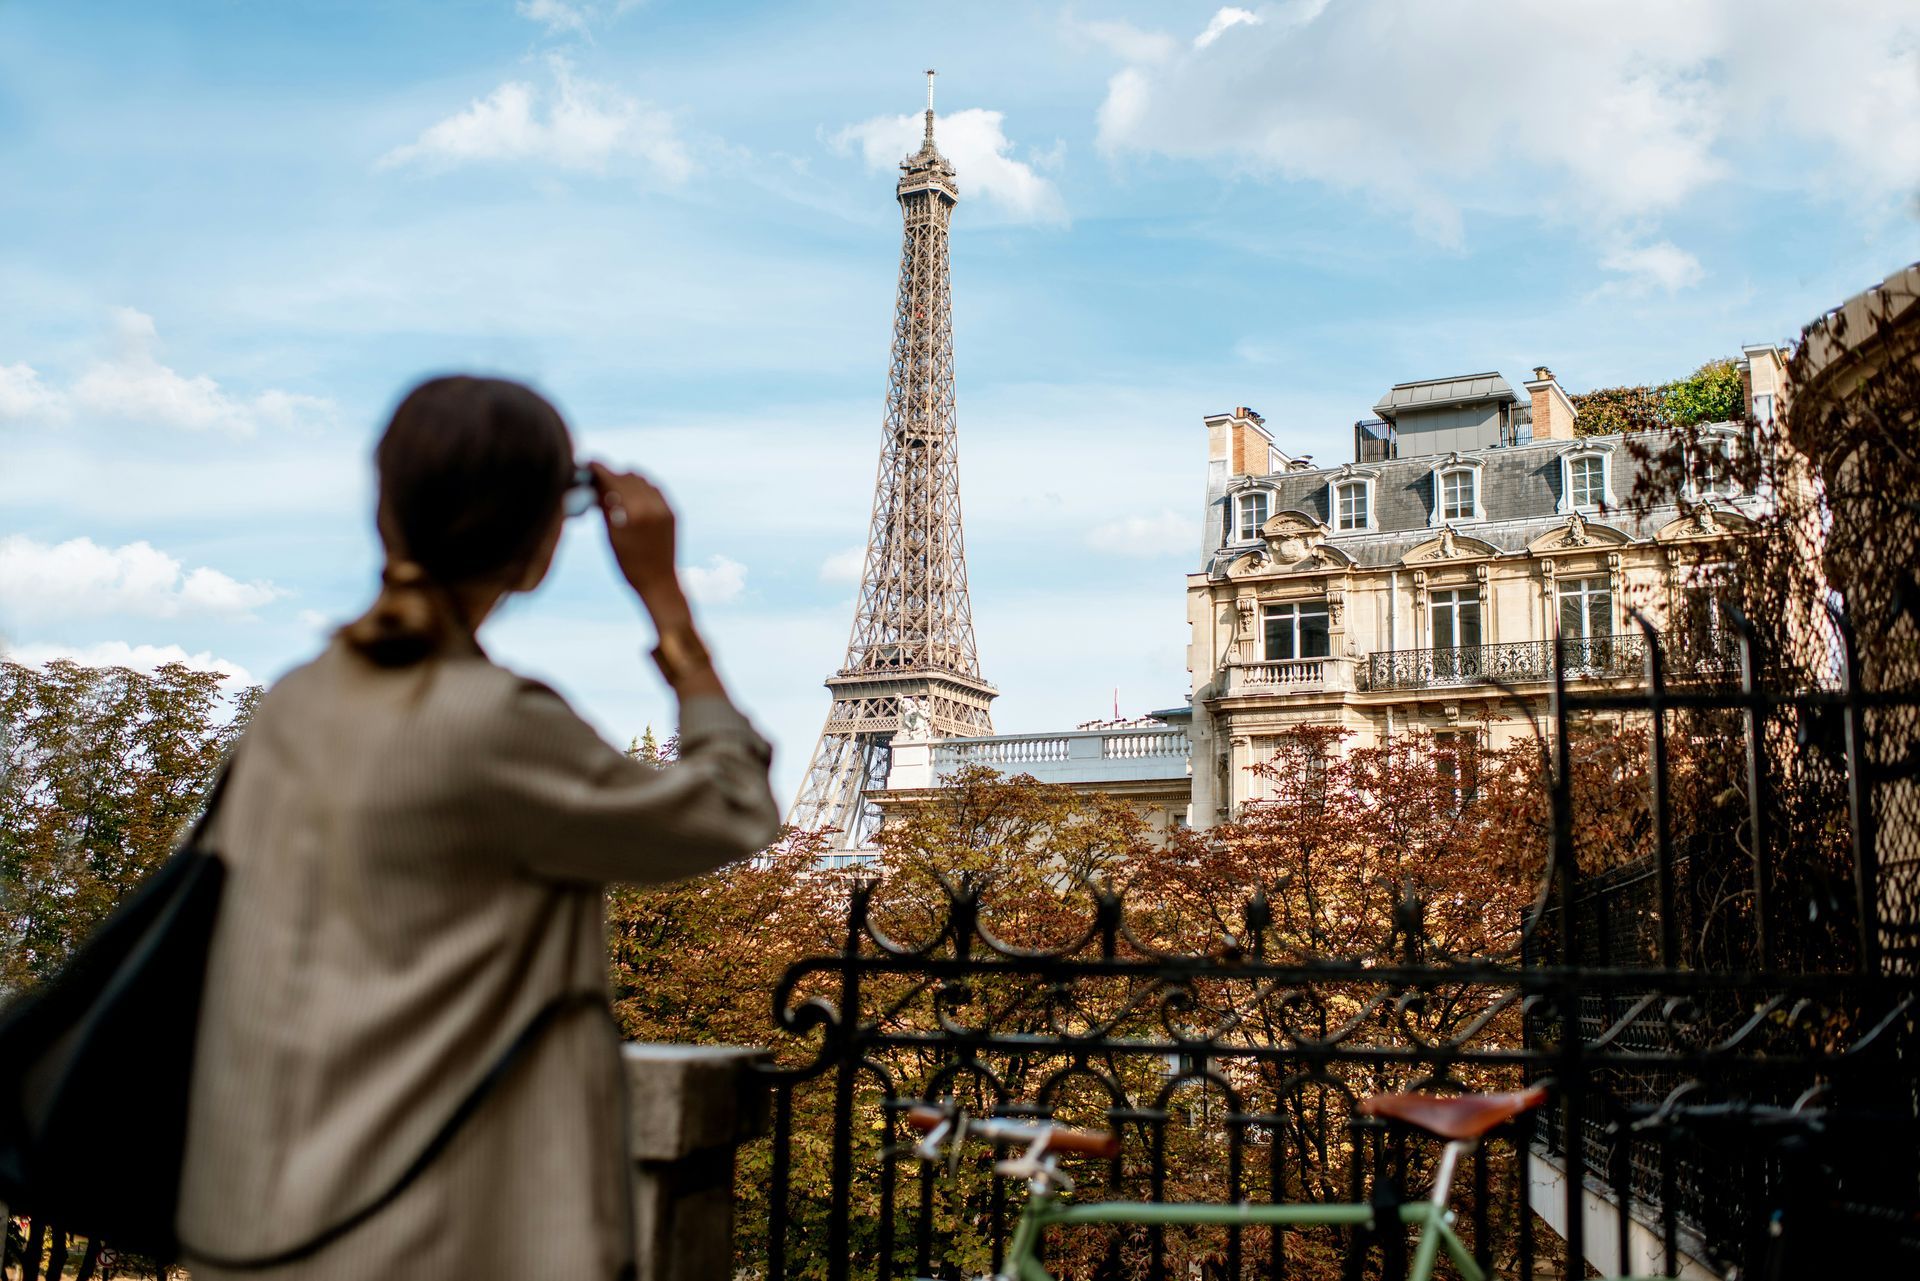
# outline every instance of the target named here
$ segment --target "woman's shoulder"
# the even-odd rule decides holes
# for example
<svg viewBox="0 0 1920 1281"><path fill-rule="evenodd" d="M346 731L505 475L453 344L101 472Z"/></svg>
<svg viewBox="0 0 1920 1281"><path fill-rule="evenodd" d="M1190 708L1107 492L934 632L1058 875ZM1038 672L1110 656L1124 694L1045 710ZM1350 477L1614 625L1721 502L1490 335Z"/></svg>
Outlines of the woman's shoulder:
<svg viewBox="0 0 1920 1281"><path fill-rule="evenodd" d="M402 668L383 668L364 659L337 637L318 654L285 674L268 689L254 715L255 724L287 718L300 720L347 711L376 716L386 711L407 720L452 721L478 730L491 722L516 720L531 714L574 714L561 695L548 684L498 664L480 652L450 656Z"/></svg>

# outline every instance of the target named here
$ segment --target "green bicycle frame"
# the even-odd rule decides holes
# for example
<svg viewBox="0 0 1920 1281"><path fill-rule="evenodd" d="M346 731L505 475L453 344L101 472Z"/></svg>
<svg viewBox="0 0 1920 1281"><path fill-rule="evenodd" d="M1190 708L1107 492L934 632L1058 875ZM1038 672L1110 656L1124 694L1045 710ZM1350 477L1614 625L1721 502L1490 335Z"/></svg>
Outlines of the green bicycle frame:
<svg viewBox="0 0 1920 1281"><path fill-rule="evenodd" d="M1034 1191L1012 1235L1000 1275L1007 1281L1055 1281L1038 1259L1045 1230L1058 1225L1109 1223L1228 1226L1267 1225L1280 1227L1372 1225L1376 1216L1373 1207L1363 1204L1332 1203L1314 1204L1233 1205L1119 1202L1060 1205L1050 1192ZM1439 1251L1443 1248L1465 1281L1489 1281L1452 1227L1452 1212L1426 1201L1398 1206L1401 1223L1419 1227L1420 1234L1408 1274L1408 1281L1430 1281Z"/></svg>

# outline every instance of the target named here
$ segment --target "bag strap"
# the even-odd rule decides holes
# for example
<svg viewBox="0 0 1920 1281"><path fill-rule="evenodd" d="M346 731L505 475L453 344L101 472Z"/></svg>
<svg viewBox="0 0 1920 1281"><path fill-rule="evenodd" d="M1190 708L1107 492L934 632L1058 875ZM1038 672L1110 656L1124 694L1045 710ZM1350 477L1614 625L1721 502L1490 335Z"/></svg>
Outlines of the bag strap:
<svg viewBox="0 0 1920 1281"><path fill-rule="evenodd" d="M238 744L229 751L218 767L201 810L177 848L199 846L216 812L231 775Z"/></svg>
<svg viewBox="0 0 1920 1281"><path fill-rule="evenodd" d="M508 1046L469 1091L412 1162L387 1189L356 1210L299 1244L266 1256L230 1257L202 1251L180 1242L183 1256L219 1268L241 1271L264 1270L303 1260L321 1251L386 1208L426 1171L483 1103L533 1047L543 1033L562 1016L579 1009L598 1008L612 1018L604 991L574 990L552 998L532 1016Z"/></svg>

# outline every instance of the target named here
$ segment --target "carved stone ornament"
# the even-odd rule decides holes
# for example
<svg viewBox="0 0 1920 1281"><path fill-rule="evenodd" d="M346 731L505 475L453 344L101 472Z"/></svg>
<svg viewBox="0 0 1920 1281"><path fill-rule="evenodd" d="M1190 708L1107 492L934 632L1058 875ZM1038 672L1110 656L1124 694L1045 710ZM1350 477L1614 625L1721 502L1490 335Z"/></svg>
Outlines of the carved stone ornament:
<svg viewBox="0 0 1920 1281"><path fill-rule="evenodd" d="M1256 608L1254 599L1250 597L1242 597L1235 600L1235 608L1237 613L1238 633L1243 636L1250 636L1253 630Z"/></svg>
<svg viewBox="0 0 1920 1281"><path fill-rule="evenodd" d="M1491 543L1473 536L1459 534L1450 524L1439 528L1432 539L1413 547L1403 558L1402 563L1411 565L1428 562L1476 557L1494 557L1500 554L1499 548Z"/></svg>
<svg viewBox="0 0 1920 1281"><path fill-rule="evenodd" d="M1703 535L1717 534L1723 531L1717 520L1716 514L1710 504L1700 503L1693 509L1692 516L1694 531Z"/></svg>
<svg viewBox="0 0 1920 1281"><path fill-rule="evenodd" d="M1328 532L1320 523L1304 513L1289 510L1277 513L1265 522L1260 531L1274 560L1281 565L1293 565L1308 558L1325 538Z"/></svg>
<svg viewBox="0 0 1920 1281"><path fill-rule="evenodd" d="M1586 546L1592 541L1587 532L1586 519L1576 510L1568 517L1567 530L1561 541L1561 546Z"/></svg>
<svg viewBox="0 0 1920 1281"><path fill-rule="evenodd" d="M1264 572L1272 568L1272 559L1265 548L1256 548L1234 560L1228 568L1228 576L1233 577L1242 577Z"/></svg>

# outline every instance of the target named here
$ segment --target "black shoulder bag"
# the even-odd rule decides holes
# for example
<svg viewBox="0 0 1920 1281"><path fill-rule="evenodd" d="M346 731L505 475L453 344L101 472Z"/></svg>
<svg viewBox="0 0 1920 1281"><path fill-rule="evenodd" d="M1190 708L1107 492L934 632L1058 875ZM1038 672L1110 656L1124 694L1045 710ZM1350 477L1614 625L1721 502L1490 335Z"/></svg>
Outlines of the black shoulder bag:
<svg viewBox="0 0 1920 1281"><path fill-rule="evenodd" d="M121 903L59 973L0 1012L0 1203L121 1249L170 1261L184 1254L228 1269L266 1269L309 1257L375 1215L419 1177L548 1026L571 1009L606 1008L604 993L568 992L546 1002L475 1084L411 1164L385 1191L315 1236L267 1256L227 1259L182 1245L175 1229L196 1038L207 962L225 879L225 865L204 841L229 773L223 766L201 816L168 862Z"/></svg>

